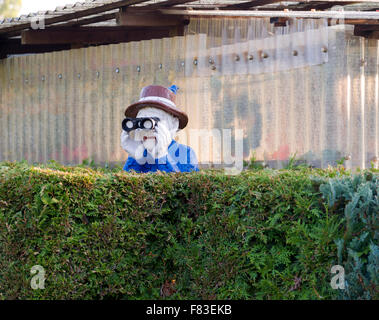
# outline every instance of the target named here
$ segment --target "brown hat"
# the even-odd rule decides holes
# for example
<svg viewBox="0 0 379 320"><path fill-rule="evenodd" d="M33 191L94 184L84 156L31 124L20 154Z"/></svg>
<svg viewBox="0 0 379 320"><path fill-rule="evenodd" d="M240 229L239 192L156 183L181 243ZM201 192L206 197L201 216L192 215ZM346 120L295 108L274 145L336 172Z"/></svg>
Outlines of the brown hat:
<svg viewBox="0 0 379 320"><path fill-rule="evenodd" d="M183 112L176 107L175 100L175 94L170 90L162 86L151 85L143 88L141 92L139 101L129 106L125 111L125 116L128 117L135 118L137 115L139 110L143 108L152 106L165 111L179 119L179 129L183 129L188 124L188 118L187 114Z"/></svg>

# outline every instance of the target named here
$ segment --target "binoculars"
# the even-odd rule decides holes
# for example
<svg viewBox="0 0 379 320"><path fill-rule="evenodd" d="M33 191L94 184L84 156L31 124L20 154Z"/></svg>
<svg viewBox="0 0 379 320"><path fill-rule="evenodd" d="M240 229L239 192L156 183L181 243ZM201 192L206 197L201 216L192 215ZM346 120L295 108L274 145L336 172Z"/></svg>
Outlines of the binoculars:
<svg viewBox="0 0 379 320"><path fill-rule="evenodd" d="M151 130L155 128L160 120L159 118L155 117L146 117L142 118L125 118L122 122L122 129L127 132L138 129L142 129Z"/></svg>

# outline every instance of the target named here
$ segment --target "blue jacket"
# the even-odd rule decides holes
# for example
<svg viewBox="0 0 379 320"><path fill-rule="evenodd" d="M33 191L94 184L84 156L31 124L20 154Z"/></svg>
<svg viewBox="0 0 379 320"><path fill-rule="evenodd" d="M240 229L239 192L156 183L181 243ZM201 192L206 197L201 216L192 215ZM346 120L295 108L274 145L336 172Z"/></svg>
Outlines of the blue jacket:
<svg viewBox="0 0 379 320"><path fill-rule="evenodd" d="M162 158L156 159L152 158L145 148L144 153L144 158L137 160L129 156L125 164L123 169L126 171L134 170L135 171L141 173L161 171L168 172L184 172L199 171L198 166L198 162L196 156L194 152L190 147L180 144L173 140L168 148L168 154Z"/></svg>

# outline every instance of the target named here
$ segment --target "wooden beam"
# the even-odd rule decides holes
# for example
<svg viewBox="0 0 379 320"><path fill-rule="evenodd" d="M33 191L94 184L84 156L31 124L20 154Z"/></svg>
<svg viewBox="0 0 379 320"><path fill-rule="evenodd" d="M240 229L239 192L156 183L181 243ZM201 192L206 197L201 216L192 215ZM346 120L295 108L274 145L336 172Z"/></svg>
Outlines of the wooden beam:
<svg viewBox="0 0 379 320"><path fill-rule="evenodd" d="M377 39L379 37L377 37L379 33L379 24L368 25L366 24L364 25L355 25L354 30L354 35L357 36L361 36L367 38L373 39Z"/></svg>
<svg viewBox="0 0 379 320"><path fill-rule="evenodd" d="M369 39L379 39L379 31L374 31L370 33L367 37Z"/></svg>
<svg viewBox="0 0 379 320"><path fill-rule="evenodd" d="M114 13L110 13L82 19L70 21L69 22L60 24L54 26L60 27L75 26L79 26L91 24L116 19L117 13L119 12L112 12Z"/></svg>
<svg viewBox="0 0 379 320"><path fill-rule="evenodd" d="M274 27L285 27L287 24L287 20L288 22L289 18L282 18L276 17L278 18L270 18L270 23L274 23Z"/></svg>
<svg viewBox="0 0 379 320"><path fill-rule="evenodd" d="M61 28L56 27L42 30L31 30L23 31L21 36L23 45L58 44L106 44L153 39L161 38L170 36L170 28L137 28L119 27L71 27Z"/></svg>
<svg viewBox="0 0 379 320"><path fill-rule="evenodd" d="M342 6L356 3L360 3L358 2L353 0L347 1L337 1L333 0L327 1L325 0L323 1L312 0L310 1L293 4L289 3L285 5L279 5L275 7L270 7L269 11L270 10L277 11L281 11L285 9L287 9L295 11L304 11L313 9L320 10L325 10L337 5ZM259 10L268 10L268 8L266 7L262 7L258 8L255 9Z"/></svg>
<svg viewBox="0 0 379 320"><path fill-rule="evenodd" d="M240 3L229 5L227 5L219 9L231 10L236 9L246 9L258 6L260 6L275 3L283 1L284 0L255 0L253 1L252 1Z"/></svg>
<svg viewBox="0 0 379 320"><path fill-rule="evenodd" d="M299 0L287 0L287 2L300 2L296 4L281 5L276 8L270 8L270 10L283 10L284 8L288 8L291 10L297 10L299 11L311 9L318 9L322 10L338 5L342 6L348 4L367 2L370 1L358 0ZM282 0L253 0L255 1L250 1L223 6L223 7L219 9L225 9L229 10L236 9L246 9L255 7L262 6L279 2L286 2ZM267 8L260 8L264 10L267 10Z"/></svg>
<svg viewBox="0 0 379 320"><path fill-rule="evenodd" d="M344 19L344 23L346 24L359 25L374 25L379 24L379 19L377 20L373 20L355 19Z"/></svg>
<svg viewBox="0 0 379 320"><path fill-rule="evenodd" d="M25 54L40 53L56 51L67 50L71 49L71 46L69 44L61 45L50 45L52 44L44 45L21 45L21 39L7 39L9 40L0 41L0 59L5 58L9 55L20 54Z"/></svg>
<svg viewBox="0 0 379 320"><path fill-rule="evenodd" d="M377 12L367 11L318 11L283 11L261 10L179 10L175 9L159 9L158 11L163 14L195 16L212 17L237 17L241 18L246 17L250 18L253 17L280 17L308 19L328 18L337 19L342 16L345 19L357 19L378 21L379 15Z"/></svg>
<svg viewBox="0 0 379 320"><path fill-rule="evenodd" d="M63 22L88 16L98 14L104 12L113 10L118 8L136 4L141 3L148 1L149 0L124 0L122 1L117 1L109 3L105 3L105 4L78 11L72 12L65 14L48 18L48 16L45 20L45 26L50 25L56 23ZM4 34L8 32L21 31L30 28L30 21L18 24L3 28L0 28L0 34Z"/></svg>
<svg viewBox="0 0 379 320"><path fill-rule="evenodd" d="M166 0L168 1L164 1L157 3L146 5L141 7L147 9L150 9L165 8L174 6L179 4L183 4L195 1L193 0Z"/></svg>
<svg viewBox="0 0 379 320"><path fill-rule="evenodd" d="M300 10L298 11L305 10L309 10L313 9L320 10L325 10L333 7L338 5L341 6L357 3L356 1L332 1L328 2L322 1L310 1L312 2L308 2L301 5L292 5L288 6L288 9L293 10Z"/></svg>
<svg viewBox="0 0 379 320"><path fill-rule="evenodd" d="M354 35L356 36L360 36L369 39L379 39L379 31L361 31L358 29L354 29Z"/></svg>
<svg viewBox="0 0 379 320"><path fill-rule="evenodd" d="M366 25L357 25L356 24L355 29L357 29L362 32L379 31L379 25L377 24L372 25L368 25L364 24Z"/></svg>
<svg viewBox="0 0 379 320"><path fill-rule="evenodd" d="M155 27L170 26L174 26L185 25L189 23L189 18L184 16L166 15L158 13L149 13L143 14L131 13L123 11L124 12L119 12L116 16L116 20L118 25L122 26L135 27Z"/></svg>
<svg viewBox="0 0 379 320"><path fill-rule="evenodd" d="M67 19L71 21L61 23L59 22L53 22L52 24L57 27L76 26L88 25L91 24L116 19L118 12L111 12L113 13L104 14L87 18L82 19L78 18L73 19ZM194 0L168 0L163 2L137 7L132 7L133 9L137 9L136 12L155 9L160 7L165 8L179 4L189 3ZM15 31L8 32L7 36L9 37L20 36L20 29L16 27ZM131 7L123 5L123 6L119 5L115 8L113 10L120 8L120 11L123 11L128 8L130 11ZM30 22L24 27L21 29L26 29L30 27ZM148 1L149 0L142 0L137 3ZM49 23L44 22L48 28ZM93 15L93 12L89 12L91 13L86 15ZM0 34L3 29L0 28ZM66 17L63 21L67 21ZM56 25L53 23L60 23ZM77 12L82 12L81 10ZM107 5L107 9L109 8Z"/></svg>

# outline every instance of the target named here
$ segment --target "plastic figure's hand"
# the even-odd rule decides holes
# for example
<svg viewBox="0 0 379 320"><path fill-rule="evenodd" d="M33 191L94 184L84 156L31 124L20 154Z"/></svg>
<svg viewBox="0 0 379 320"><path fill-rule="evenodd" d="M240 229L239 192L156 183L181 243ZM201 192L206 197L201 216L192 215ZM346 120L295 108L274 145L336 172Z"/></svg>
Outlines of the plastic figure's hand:
<svg viewBox="0 0 379 320"><path fill-rule="evenodd" d="M140 152L141 148L143 149L143 147L142 142L138 141L135 141L134 136L132 136L126 132L127 131L122 130L121 137L121 145L124 150L132 157L136 159L136 158Z"/></svg>

